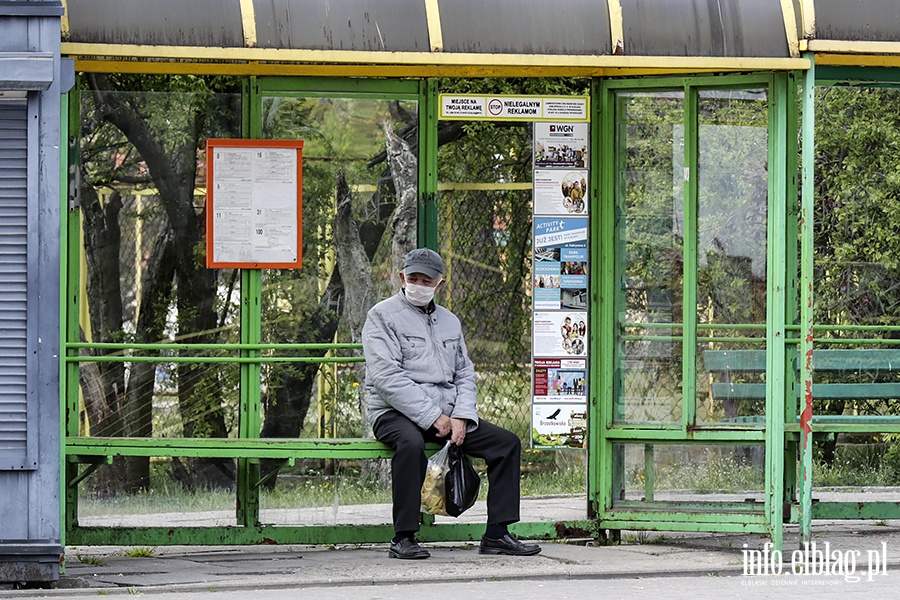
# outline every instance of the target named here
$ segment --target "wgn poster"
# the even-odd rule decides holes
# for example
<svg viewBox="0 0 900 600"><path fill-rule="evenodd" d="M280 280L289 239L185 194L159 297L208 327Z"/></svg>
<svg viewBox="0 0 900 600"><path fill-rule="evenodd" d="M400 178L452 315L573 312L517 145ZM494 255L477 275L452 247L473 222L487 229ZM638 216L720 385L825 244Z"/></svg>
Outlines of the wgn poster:
<svg viewBox="0 0 900 600"><path fill-rule="evenodd" d="M589 327L588 284L589 262L588 246L589 222L589 136L587 123L543 123L534 124L532 323L533 400L532 405L532 447L537 448L584 448L587 424L587 376Z"/></svg>

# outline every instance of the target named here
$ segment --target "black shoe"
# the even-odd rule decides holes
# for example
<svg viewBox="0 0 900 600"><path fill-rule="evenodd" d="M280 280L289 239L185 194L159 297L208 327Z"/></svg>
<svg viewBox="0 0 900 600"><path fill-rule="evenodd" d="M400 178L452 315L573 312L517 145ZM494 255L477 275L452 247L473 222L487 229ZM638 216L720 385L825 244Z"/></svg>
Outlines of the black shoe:
<svg viewBox="0 0 900 600"><path fill-rule="evenodd" d="M481 554L525 556L535 555L541 552L540 546L533 544L525 544L521 542L512 535L508 533L498 539L494 539L483 537L480 544L479 553Z"/></svg>
<svg viewBox="0 0 900 600"><path fill-rule="evenodd" d="M389 557L401 559L426 559L430 557L430 553L419 545L413 538L403 538L396 542L391 542L389 553Z"/></svg>

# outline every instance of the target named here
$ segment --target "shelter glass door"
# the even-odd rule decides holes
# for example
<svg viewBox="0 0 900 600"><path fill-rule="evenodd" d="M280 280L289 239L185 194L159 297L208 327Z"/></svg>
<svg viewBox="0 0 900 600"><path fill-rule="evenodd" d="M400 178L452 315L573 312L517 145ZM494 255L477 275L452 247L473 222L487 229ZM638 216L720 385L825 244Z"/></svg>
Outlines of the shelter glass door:
<svg viewBox="0 0 900 600"><path fill-rule="evenodd" d="M766 429L766 420L774 403L784 406L783 372L770 382L774 344L783 358L784 346L783 288L773 295L774 271L783 282L784 221L784 153L776 154L787 123L774 94L780 76L752 76L606 82L602 89L601 190L602 240L599 245L603 272L611 274L600 293L605 307L601 348L596 348L605 382L600 388L602 468L597 496L603 517L659 529L659 518L667 521L666 528L707 530L749 526L764 528L773 502L765 493L767 481L781 480L766 455L783 446L783 424ZM777 436L777 447L766 447Z"/></svg>

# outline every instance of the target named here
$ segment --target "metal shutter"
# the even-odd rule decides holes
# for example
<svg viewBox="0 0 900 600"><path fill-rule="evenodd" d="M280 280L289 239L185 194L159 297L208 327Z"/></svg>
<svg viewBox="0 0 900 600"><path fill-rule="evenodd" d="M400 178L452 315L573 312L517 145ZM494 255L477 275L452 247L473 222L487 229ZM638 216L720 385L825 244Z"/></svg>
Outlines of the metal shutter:
<svg viewBox="0 0 900 600"><path fill-rule="evenodd" d="M28 403L26 379L27 258L27 101L23 98L7 99L0 97L0 469L27 469L28 439Z"/></svg>

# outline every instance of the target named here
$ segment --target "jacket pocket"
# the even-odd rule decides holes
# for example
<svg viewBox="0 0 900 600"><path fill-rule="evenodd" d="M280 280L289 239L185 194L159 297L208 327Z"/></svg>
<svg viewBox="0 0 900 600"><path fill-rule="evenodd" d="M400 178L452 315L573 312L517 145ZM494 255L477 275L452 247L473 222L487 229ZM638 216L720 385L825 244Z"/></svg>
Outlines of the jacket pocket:
<svg viewBox="0 0 900 600"><path fill-rule="evenodd" d="M460 337L453 337L455 338L444 339L442 343L442 351L445 358L445 364L455 370L457 363L458 357L457 355L461 352L460 343Z"/></svg>
<svg viewBox="0 0 900 600"><path fill-rule="evenodd" d="M404 361L414 360L422 356L426 351L426 341L424 337L412 336L404 334L400 336L400 343L401 351Z"/></svg>

